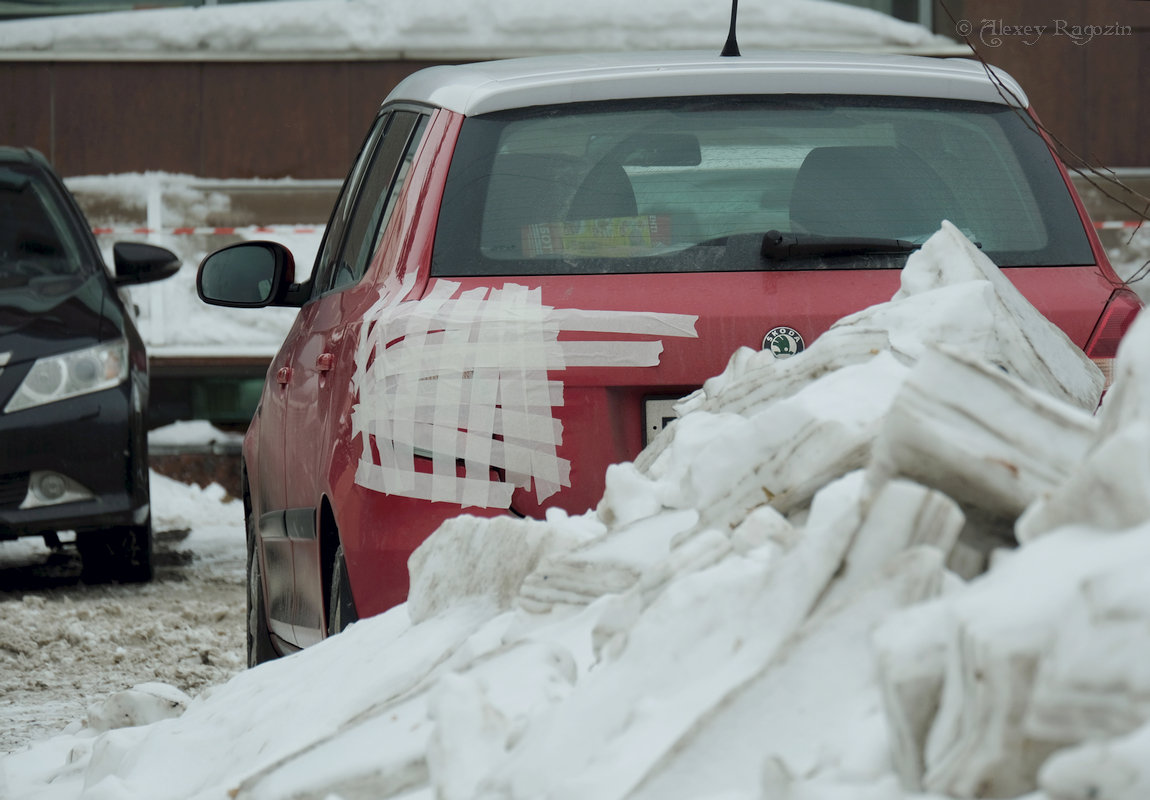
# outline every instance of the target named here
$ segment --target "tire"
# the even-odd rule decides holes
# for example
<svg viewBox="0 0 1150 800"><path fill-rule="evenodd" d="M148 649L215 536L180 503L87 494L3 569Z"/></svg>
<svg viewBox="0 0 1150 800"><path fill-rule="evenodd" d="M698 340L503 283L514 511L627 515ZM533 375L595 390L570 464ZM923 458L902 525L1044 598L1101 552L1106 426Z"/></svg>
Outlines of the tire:
<svg viewBox="0 0 1150 800"><path fill-rule="evenodd" d="M146 583L154 578L154 541L150 509L142 524L114 526L106 529L78 532L76 544L82 560L81 581L90 584L114 582L127 583ZM146 403L146 377L132 370L131 415L128 446L130 454L126 476L126 486L136 508L150 508L150 491L147 446Z"/></svg>
<svg viewBox="0 0 1150 800"><path fill-rule="evenodd" d="M150 515L144 525L135 526L120 526L101 531L85 531L77 537L77 546L82 559L81 581L90 584L114 582L127 583L142 583L151 581L154 576L153 557L153 536Z"/></svg>
<svg viewBox="0 0 1150 800"><path fill-rule="evenodd" d="M253 667L279 657L272 643L267 621L265 600L263 592L259 558L256 549L254 525L249 511L247 515L247 629L246 638L248 666Z"/></svg>
<svg viewBox="0 0 1150 800"><path fill-rule="evenodd" d="M333 636L341 632L358 619L353 598L351 594L348 573L342 545L337 548L333 562L327 630L327 636Z"/></svg>

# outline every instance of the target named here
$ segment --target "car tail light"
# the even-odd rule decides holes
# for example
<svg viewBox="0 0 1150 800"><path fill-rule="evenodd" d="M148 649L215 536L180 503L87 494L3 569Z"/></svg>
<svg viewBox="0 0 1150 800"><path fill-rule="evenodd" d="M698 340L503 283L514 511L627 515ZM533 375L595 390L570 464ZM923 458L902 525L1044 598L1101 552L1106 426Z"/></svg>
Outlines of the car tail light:
<svg viewBox="0 0 1150 800"><path fill-rule="evenodd" d="M1106 379L1106 387L1111 384L1113 363L1120 341L1135 318L1142 308L1142 303L1134 293L1125 289L1119 289L1112 294L1085 348L1085 352L1102 371Z"/></svg>

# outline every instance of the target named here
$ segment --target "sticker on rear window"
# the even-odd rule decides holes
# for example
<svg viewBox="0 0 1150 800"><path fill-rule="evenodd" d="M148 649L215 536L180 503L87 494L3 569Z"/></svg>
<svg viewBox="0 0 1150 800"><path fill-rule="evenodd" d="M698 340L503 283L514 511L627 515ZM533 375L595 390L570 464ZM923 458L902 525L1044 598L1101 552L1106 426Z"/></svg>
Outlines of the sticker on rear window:
<svg viewBox="0 0 1150 800"><path fill-rule="evenodd" d="M532 258L562 255L578 257L641 255L650 253L653 249L669 245L671 241L669 217L660 215L637 216L540 223L525 226L522 231L522 247L524 257Z"/></svg>

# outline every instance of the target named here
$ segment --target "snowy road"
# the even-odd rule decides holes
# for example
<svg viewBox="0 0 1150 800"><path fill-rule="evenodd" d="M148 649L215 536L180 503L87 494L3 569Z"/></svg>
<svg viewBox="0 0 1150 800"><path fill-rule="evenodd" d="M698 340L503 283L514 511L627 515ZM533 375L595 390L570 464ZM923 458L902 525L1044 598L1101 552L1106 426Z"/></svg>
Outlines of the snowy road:
<svg viewBox="0 0 1150 800"><path fill-rule="evenodd" d="M223 502L222 492L177 484L153 473L153 501L157 524L157 576L152 584L87 586L79 581L80 560L72 547L54 555L37 538L0 543L0 752L10 752L84 718L88 706L110 694L146 682L158 681L173 685L194 696L210 685L220 684L244 667L244 545L242 515L236 503Z"/></svg>

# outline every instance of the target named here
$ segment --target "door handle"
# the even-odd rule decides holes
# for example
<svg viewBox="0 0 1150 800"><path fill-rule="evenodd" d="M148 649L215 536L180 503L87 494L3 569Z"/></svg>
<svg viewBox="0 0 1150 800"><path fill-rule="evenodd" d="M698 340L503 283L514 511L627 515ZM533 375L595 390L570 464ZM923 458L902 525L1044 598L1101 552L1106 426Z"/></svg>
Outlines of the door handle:
<svg viewBox="0 0 1150 800"><path fill-rule="evenodd" d="M319 372L326 372L332 369L335 363L335 357L333 353L325 352L317 356L316 363L316 367Z"/></svg>

